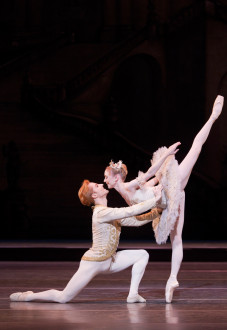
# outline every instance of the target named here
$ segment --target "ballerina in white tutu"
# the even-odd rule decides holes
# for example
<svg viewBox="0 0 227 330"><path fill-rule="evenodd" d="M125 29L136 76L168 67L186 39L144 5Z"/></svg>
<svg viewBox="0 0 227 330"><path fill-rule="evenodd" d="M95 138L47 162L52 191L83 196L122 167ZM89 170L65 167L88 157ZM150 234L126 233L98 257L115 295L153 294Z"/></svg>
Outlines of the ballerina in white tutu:
<svg viewBox="0 0 227 330"><path fill-rule="evenodd" d="M166 302L170 303L172 300L174 289L179 286L177 279L178 274L183 257L182 232L184 221L184 217L185 195L184 190L186 186L193 168L199 156L203 145L207 139L212 126L221 113L225 97L218 95L214 103L212 114L208 120L196 136L194 140L191 148L186 156L179 165L174 156L178 150L179 142L176 143L168 148L164 147L160 148L153 154L152 165L145 174L140 171L137 178L129 182L124 182L127 175L127 166L120 161L116 163L111 162L104 172L105 177L104 181L108 187L117 190L124 199L128 205L132 205L153 197L155 194L155 190L159 189L160 185L155 185L159 182L163 188L163 202L168 204L159 221L153 221L153 225L156 241L159 244L165 243L169 235L172 246L172 250L171 273L166 285L165 294Z"/></svg>

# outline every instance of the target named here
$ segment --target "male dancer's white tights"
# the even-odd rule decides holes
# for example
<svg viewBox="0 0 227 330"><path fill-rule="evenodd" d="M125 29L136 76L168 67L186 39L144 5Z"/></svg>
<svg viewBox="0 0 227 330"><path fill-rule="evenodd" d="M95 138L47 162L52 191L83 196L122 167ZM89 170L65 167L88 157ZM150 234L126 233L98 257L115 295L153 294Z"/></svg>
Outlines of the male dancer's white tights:
<svg viewBox="0 0 227 330"><path fill-rule="evenodd" d="M41 300L57 302L61 303L65 303L71 300L78 295L81 290L97 275L102 273L109 274L121 271L131 266L132 266L132 270L131 283L130 287L129 296L132 296L138 294L138 288L148 262L149 257L148 253L144 250L124 250L116 253L115 259L114 261L110 258L104 261L99 262L95 261L87 261L81 260L79 268L68 283L65 288L61 291L53 289L41 292L36 293L32 293L26 294L25 301Z"/></svg>

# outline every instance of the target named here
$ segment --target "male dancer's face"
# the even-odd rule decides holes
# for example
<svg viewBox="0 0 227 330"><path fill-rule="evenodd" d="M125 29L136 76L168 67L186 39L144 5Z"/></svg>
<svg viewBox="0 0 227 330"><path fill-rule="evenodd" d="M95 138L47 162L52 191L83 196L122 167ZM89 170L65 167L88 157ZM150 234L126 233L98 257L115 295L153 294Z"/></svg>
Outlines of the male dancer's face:
<svg viewBox="0 0 227 330"><path fill-rule="evenodd" d="M91 181L88 185L88 187L92 189L94 195L95 194L97 199L98 198L106 197L106 196L109 192L108 190L103 187L103 184L99 184L92 182Z"/></svg>
<svg viewBox="0 0 227 330"><path fill-rule="evenodd" d="M104 181L107 185L109 189L114 188L114 187L116 183L116 179L114 175L113 175L109 169L106 169L104 173Z"/></svg>

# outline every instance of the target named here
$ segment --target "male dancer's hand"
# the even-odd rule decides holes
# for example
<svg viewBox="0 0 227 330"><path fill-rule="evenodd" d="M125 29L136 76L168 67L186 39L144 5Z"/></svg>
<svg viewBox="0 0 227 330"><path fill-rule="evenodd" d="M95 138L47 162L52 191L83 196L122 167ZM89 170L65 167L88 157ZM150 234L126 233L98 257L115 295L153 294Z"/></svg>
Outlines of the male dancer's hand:
<svg viewBox="0 0 227 330"><path fill-rule="evenodd" d="M162 189L163 191L162 185L159 184L159 185L155 187L153 191L154 191L154 194L156 199L156 203L157 205L161 204L162 194Z"/></svg>
<svg viewBox="0 0 227 330"><path fill-rule="evenodd" d="M156 207L161 209L165 209L166 207L166 198L164 196L163 188L161 184L160 184L156 186L155 185L153 192L154 190L154 194L156 199Z"/></svg>

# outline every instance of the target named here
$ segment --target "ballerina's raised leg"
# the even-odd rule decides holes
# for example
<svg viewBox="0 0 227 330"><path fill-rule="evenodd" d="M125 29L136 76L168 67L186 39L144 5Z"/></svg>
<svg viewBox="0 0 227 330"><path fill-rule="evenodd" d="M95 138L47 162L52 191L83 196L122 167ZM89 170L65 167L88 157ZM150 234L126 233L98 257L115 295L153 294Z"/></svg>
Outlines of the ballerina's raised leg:
<svg viewBox="0 0 227 330"><path fill-rule="evenodd" d="M184 215L185 197L184 190L186 186L193 168L200 154L203 145L207 139L213 124L221 113L224 102L224 97L219 95L215 100L212 113L210 117L206 123L196 136L193 142L192 146L190 150L184 159L179 166L180 181L181 185L182 197L179 208L179 216L176 222L174 230L170 234L172 249L171 272L166 285L165 295L167 304L168 302L169 304L172 300L174 289L180 285L177 280L177 276L180 268L183 256L182 232L184 221Z"/></svg>

